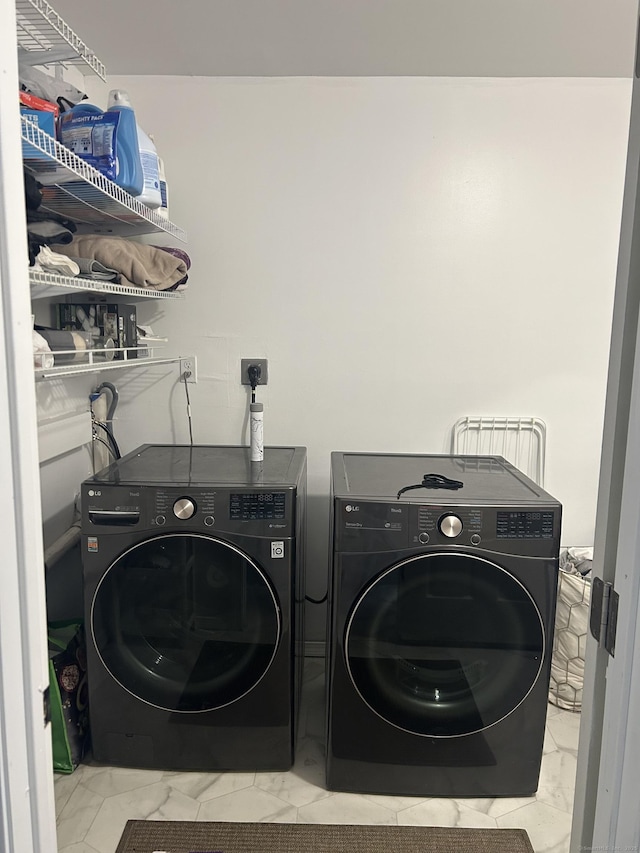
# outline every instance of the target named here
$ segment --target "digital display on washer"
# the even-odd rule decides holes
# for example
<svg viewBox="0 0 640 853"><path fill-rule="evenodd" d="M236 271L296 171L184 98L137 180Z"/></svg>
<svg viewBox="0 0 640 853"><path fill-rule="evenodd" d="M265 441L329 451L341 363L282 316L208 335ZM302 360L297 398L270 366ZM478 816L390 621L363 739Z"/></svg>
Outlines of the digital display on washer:
<svg viewBox="0 0 640 853"><path fill-rule="evenodd" d="M283 519L285 515L285 492L258 492L254 493L230 493L230 520L277 519Z"/></svg>
<svg viewBox="0 0 640 853"><path fill-rule="evenodd" d="M554 512L530 511L498 511L497 516L496 535L497 539L553 539Z"/></svg>

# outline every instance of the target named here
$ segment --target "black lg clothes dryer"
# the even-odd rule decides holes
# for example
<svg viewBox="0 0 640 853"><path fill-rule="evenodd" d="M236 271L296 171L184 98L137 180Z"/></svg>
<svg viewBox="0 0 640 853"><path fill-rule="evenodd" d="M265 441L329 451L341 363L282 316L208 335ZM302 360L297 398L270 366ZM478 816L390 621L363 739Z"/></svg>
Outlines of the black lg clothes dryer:
<svg viewBox="0 0 640 853"><path fill-rule="evenodd" d="M483 797L531 795L537 789L543 744L555 608L561 512L559 503L501 457L461 457L333 453L332 458L332 563L328 673L327 784L331 790L424 796Z"/></svg>
<svg viewBox="0 0 640 853"><path fill-rule="evenodd" d="M84 584L91 728L94 759L111 764L145 768L188 770L286 770L292 763L302 660L293 643L302 636L304 502L306 489L306 449L266 447L263 463L250 463L248 447L144 445L82 483Z"/></svg>

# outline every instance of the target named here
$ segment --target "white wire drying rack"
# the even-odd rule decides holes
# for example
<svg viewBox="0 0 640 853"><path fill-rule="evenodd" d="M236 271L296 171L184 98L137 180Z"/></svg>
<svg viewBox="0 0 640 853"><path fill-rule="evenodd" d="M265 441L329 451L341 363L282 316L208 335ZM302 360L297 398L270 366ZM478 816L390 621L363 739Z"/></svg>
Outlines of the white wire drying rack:
<svg viewBox="0 0 640 853"><path fill-rule="evenodd" d="M544 486L546 438L546 424L541 419L530 417L465 416L455 422L452 432L452 453L463 455L498 455L503 457L539 485Z"/></svg>

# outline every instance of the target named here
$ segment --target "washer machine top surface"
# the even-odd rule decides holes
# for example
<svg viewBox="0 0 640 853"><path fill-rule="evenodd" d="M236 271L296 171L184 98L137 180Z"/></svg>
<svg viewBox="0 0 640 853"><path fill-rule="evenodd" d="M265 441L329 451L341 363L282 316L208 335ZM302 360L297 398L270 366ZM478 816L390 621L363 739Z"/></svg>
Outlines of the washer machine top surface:
<svg viewBox="0 0 640 853"><path fill-rule="evenodd" d="M251 463L249 447L242 446L174 445L161 445L145 444L110 465L84 482L97 484L128 485L146 484L195 486L228 485L295 486L304 468L306 452L303 447L265 447L264 462Z"/></svg>
<svg viewBox="0 0 640 853"><path fill-rule="evenodd" d="M427 503L468 504L534 504L557 503L556 499L500 456L427 455L407 454L347 453L337 452L332 454L332 466L334 495L340 497L382 499ZM454 488L437 487L441 478L454 483ZM425 478L429 485L424 485Z"/></svg>

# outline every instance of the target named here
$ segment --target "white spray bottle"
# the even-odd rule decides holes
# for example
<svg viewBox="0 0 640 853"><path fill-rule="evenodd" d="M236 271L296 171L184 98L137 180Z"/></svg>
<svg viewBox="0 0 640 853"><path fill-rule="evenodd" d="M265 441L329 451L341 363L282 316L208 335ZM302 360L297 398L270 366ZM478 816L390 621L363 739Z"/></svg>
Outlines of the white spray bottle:
<svg viewBox="0 0 640 853"><path fill-rule="evenodd" d="M251 462L262 462L264 458L263 426L263 403L252 402L250 405L250 458Z"/></svg>

